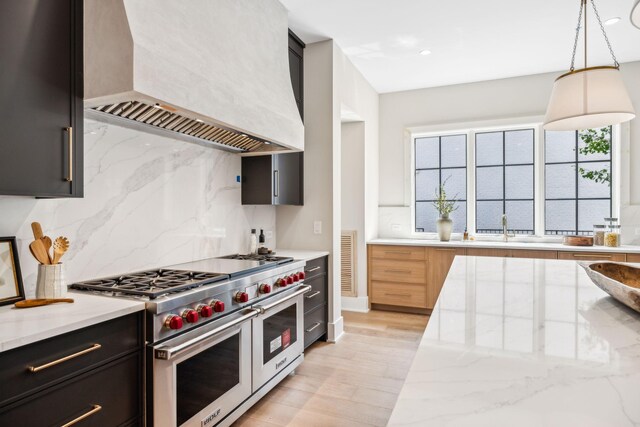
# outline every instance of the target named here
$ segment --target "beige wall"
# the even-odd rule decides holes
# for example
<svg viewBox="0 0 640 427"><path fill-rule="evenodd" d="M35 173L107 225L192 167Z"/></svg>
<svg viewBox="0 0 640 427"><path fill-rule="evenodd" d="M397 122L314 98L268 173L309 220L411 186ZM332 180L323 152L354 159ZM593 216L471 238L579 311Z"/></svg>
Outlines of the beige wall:
<svg viewBox="0 0 640 427"><path fill-rule="evenodd" d="M411 181L410 146L408 129L425 126L496 120L544 115L554 80L560 73L549 73L498 80L384 94L380 95L380 156L379 193L380 235L392 235L391 224L396 224L404 228L398 232L403 235L409 231L410 225ZM640 227L640 170L632 165L640 165L640 117L622 127L622 132L629 132L630 147L623 147L621 170L621 218L627 243L640 243L640 234L636 240L635 229ZM622 64L621 69L625 82L633 100L636 111L640 113L640 62Z"/></svg>

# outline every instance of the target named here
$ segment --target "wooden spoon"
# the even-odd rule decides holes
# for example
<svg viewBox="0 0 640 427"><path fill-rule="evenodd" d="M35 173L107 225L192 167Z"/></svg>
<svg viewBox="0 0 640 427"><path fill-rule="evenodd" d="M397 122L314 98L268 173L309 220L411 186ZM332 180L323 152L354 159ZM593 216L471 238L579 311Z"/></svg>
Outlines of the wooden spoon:
<svg viewBox="0 0 640 427"><path fill-rule="evenodd" d="M14 304L16 308L28 308L42 306L61 302L72 303L75 301L70 298L59 298L57 299L34 299L19 301Z"/></svg>
<svg viewBox="0 0 640 427"><path fill-rule="evenodd" d="M48 265L51 264L45 245L41 239L34 240L29 246L31 253L38 262L44 265Z"/></svg>
<svg viewBox="0 0 640 427"><path fill-rule="evenodd" d="M54 254L53 259L53 264L58 264L62 256L65 254L69 247L69 240L65 237L62 236L55 239L53 243Z"/></svg>
<svg viewBox="0 0 640 427"><path fill-rule="evenodd" d="M42 229L40 222L33 222L31 225L35 241L36 240L42 240L44 244L47 255L49 259L49 264L52 264L52 260L50 252L52 245L52 241L50 237L44 235Z"/></svg>

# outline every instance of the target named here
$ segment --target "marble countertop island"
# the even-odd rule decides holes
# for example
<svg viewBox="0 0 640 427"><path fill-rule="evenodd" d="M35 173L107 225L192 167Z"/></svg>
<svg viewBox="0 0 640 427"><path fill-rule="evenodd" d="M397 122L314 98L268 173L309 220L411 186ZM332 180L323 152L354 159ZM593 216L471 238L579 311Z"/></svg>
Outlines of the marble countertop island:
<svg viewBox="0 0 640 427"><path fill-rule="evenodd" d="M592 283L582 269L574 261L516 259L510 258L456 257L432 314L390 420L390 426L559 426L604 427L640 425L640 314L615 301Z"/></svg>

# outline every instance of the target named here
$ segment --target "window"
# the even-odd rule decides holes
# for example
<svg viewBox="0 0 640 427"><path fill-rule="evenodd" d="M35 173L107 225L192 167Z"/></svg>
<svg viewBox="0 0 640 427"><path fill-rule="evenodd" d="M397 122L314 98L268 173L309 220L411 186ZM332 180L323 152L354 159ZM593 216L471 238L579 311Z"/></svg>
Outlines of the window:
<svg viewBox="0 0 640 427"><path fill-rule="evenodd" d="M433 203L439 186L443 184L449 200L456 199L458 208L452 215L455 233L462 233L465 228L478 235L502 234L501 216L507 214L509 233L518 235L557 236L572 234L591 234L594 224L602 224L605 217L616 216L616 158L612 153L620 142L620 127L614 127L576 132L544 131L541 123L534 121L532 125L513 124L499 127L455 130L417 135L412 140L414 196L413 216L415 233L436 233L439 214ZM586 134L589 138L601 137L603 144L586 144L583 140ZM585 147L610 148L604 155L597 149L586 152Z"/></svg>
<svg viewBox="0 0 640 427"><path fill-rule="evenodd" d="M457 135L438 136L415 139L415 226L417 232L436 232L436 221L439 215L433 203L440 185L444 184L448 199L455 198L458 202L458 209L451 214L454 226L453 231L457 233L463 232L466 227L467 208L466 210L467 165L466 151L467 135Z"/></svg>
<svg viewBox="0 0 640 427"><path fill-rule="evenodd" d="M579 149L585 146L579 132L572 131L566 132L550 131L545 133L545 234L561 235L568 234L591 234L594 224L602 224L604 217L612 217L612 186L607 182L599 182L583 177L581 171L607 171L611 177L611 150L606 154L581 154ZM611 128L608 128L608 141L611 142Z"/></svg>
<svg viewBox="0 0 640 427"><path fill-rule="evenodd" d="M502 232L501 218L504 213L508 218L509 231L519 234L534 234L534 130L530 129L520 130L480 133L476 134L476 233L498 234Z"/></svg>

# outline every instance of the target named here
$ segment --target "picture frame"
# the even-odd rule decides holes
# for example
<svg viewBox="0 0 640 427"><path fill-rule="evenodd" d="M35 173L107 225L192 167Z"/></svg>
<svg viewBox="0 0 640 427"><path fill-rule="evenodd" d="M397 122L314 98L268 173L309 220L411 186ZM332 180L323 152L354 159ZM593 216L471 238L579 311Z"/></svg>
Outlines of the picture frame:
<svg viewBox="0 0 640 427"><path fill-rule="evenodd" d="M8 305L25 299L24 289L18 254L18 250L15 236L13 237L0 237L0 306Z"/></svg>

